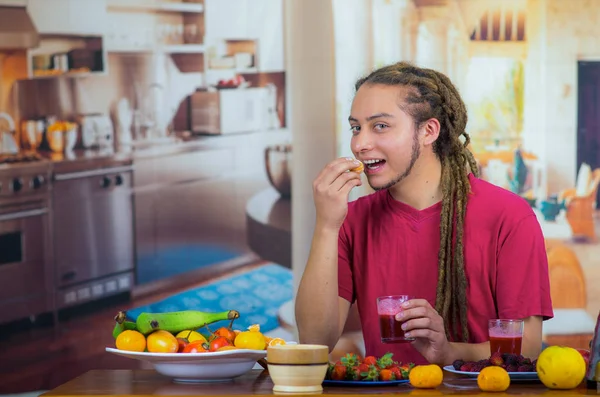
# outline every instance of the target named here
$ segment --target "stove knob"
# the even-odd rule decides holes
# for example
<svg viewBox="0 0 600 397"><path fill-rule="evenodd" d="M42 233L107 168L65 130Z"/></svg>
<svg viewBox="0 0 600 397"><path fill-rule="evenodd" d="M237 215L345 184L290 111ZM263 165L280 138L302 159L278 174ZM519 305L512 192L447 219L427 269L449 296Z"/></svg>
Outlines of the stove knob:
<svg viewBox="0 0 600 397"><path fill-rule="evenodd" d="M100 183L101 187L106 188L108 188L109 187L111 183L111 179L109 177L105 176L106 177L103 177Z"/></svg>
<svg viewBox="0 0 600 397"><path fill-rule="evenodd" d="M115 178L115 184L118 186L123 184L123 177L121 175L117 175Z"/></svg>
<svg viewBox="0 0 600 397"><path fill-rule="evenodd" d="M21 179L19 178L15 178L12 182L12 189L14 193L18 192L22 189L23 185L23 183Z"/></svg>
<svg viewBox="0 0 600 397"><path fill-rule="evenodd" d="M32 185L34 189L37 189L41 187L44 182L44 176L40 175L36 175L32 180Z"/></svg>

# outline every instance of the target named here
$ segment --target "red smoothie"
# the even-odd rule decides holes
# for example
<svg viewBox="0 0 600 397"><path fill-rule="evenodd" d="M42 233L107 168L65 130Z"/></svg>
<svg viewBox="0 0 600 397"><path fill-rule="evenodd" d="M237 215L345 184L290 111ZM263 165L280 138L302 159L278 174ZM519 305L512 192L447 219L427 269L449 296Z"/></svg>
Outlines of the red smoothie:
<svg viewBox="0 0 600 397"><path fill-rule="evenodd" d="M395 315L385 314L379 314L380 327L381 339L383 343L406 343L410 342L414 340L414 338L405 338L404 331L401 327L402 323L395 319Z"/></svg>
<svg viewBox="0 0 600 397"><path fill-rule="evenodd" d="M521 354L522 336L490 336L490 347L491 353L497 352L502 353L514 354L518 355Z"/></svg>

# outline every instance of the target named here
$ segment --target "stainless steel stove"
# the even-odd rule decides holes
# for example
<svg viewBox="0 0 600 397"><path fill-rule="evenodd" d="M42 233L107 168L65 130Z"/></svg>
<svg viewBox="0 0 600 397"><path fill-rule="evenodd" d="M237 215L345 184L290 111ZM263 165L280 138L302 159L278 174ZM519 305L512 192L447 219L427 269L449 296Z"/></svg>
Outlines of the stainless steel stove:
<svg viewBox="0 0 600 397"><path fill-rule="evenodd" d="M50 181L52 168L52 163L35 154L0 155L0 323L14 320L54 310L53 296L52 259L52 249L50 237L50 215L51 187Z"/></svg>

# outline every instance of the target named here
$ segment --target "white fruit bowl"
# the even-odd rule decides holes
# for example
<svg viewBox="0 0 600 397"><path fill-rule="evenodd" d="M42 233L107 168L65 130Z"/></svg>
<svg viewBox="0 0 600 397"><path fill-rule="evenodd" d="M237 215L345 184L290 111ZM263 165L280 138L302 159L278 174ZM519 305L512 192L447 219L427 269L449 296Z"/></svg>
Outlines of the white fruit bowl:
<svg viewBox="0 0 600 397"><path fill-rule="evenodd" d="M106 351L113 354L151 363L157 372L171 378L176 382L192 383L197 382L218 382L229 381L236 377L240 376L251 370L259 359L266 357L267 350L253 350L245 349L229 350L218 352L196 353L155 353L126 351L107 347Z"/></svg>

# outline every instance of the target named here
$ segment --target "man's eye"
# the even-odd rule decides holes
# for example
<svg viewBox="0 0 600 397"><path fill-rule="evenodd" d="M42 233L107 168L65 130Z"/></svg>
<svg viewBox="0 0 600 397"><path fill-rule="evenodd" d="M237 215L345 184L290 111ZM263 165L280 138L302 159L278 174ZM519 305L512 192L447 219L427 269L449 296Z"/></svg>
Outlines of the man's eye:
<svg viewBox="0 0 600 397"><path fill-rule="evenodd" d="M360 131L360 126L352 126L351 125L350 130L352 133L356 133Z"/></svg>
<svg viewBox="0 0 600 397"><path fill-rule="evenodd" d="M383 124L377 123L379 124L375 124L374 126L376 130L381 130L387 127L385 124Z"/></svg>

